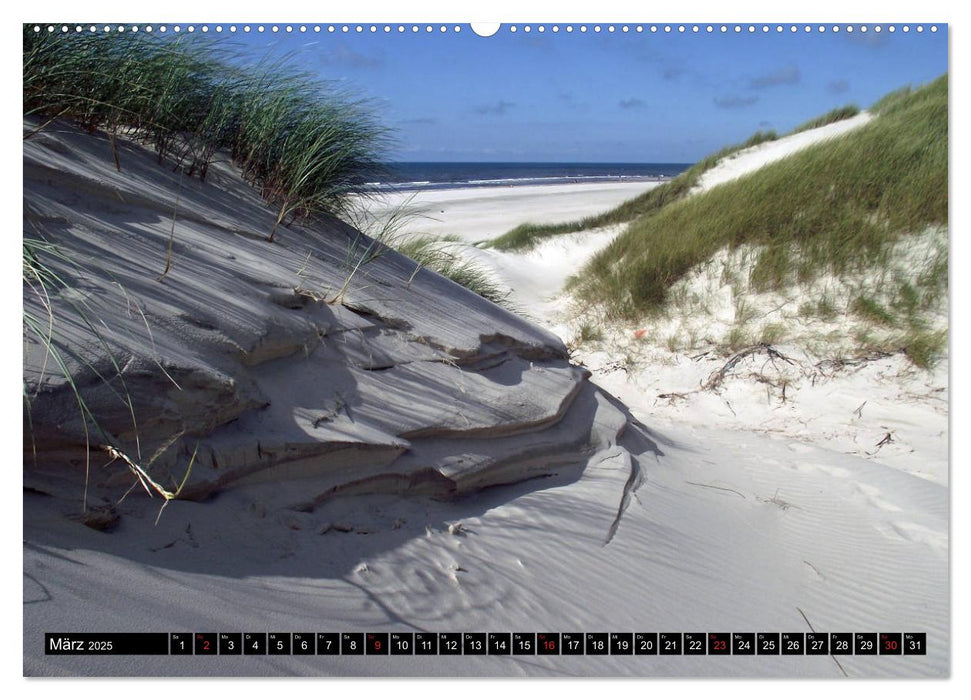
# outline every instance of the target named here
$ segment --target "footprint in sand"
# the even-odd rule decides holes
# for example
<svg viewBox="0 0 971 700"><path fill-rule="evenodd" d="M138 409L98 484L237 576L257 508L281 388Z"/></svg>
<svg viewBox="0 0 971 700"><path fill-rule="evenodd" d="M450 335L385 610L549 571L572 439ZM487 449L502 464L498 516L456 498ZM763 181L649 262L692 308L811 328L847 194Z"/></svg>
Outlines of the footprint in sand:
<svg viewBox="0 0 971 700"><path fill-rule="evenodd" d="M888 501L881 497L882 493L878 488L857 482L854 486L854 490L863 496L868 504L873 507L886 512L900 512L903 510L898 506Z"/></svg>
<svg viewBox="0 0 971 700"><path fill-rule="evenodd" d="M798 454L805 454L810 452L814 449L809 446L802 443L796 442L790 442L788 445L789 450Z"/></svg>
<svg viewBox="0 0 971 700"><path fill-rule="evenodd" d="M830 465L812 462L805 462L803 463L798 463L794 466L797 470L806 473L820 473L837 478L843 479L851 476L851 471L847 469Z"/></svg>
<svg viewBox="0 0 971 700"><path fill-rule="evenodd" d="M940 553L946 555L948 550L948 537L946 532L934 530L916 523L905 521L891 521L890 526L897 535L906 540L923 544Z"/></svg>
<svg viewBox="0 0 971 700"><path fill-rule="evenodd" d="M433 595L437 590L437 585L432 576L427 572L425 570L416 568L413 572L417 580L417 584L421 587L423 593L427 596Z"/></svg>

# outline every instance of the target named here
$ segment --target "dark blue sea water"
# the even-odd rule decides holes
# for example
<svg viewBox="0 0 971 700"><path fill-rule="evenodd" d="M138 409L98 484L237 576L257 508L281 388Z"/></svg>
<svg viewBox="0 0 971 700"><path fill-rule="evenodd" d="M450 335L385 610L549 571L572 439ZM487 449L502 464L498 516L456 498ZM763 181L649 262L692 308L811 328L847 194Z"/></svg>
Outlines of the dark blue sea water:
<svg viewBox="0 0 971 700"><path fill-rule="evenodd" d="M384 164L386 171L377 182L369 184L377 189L414 190L551 184L629 181L651 181L673 177L688 168L691 164L675 163L546 163L496 162L479 163L465 162L397 162Z"/></svg>

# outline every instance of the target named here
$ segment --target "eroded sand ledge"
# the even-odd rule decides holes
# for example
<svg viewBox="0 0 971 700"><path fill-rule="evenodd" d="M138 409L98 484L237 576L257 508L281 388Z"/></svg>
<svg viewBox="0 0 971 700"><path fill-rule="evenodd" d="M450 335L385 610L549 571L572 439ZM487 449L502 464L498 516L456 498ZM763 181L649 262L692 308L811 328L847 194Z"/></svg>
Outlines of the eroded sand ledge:
<svg viewBox="0 0 971 700"><path fill-rule="evenodd" d="M390 491L448 496L554 473L567 464L580 467L603 450L611 449L630 424L625 412L609 407L582 369L570 365L561 339L490 303L388 249L378 250L358 232L336 220L318 227L293 226L279 232L275 244L265 241L274 219L262 201L224 165L213 169L205 182L183 177L158 164L150 152L130 144L120 150L121 172L115 169L106 138L59 125L25 140L25 231L37 231L73 261L47 260L70 288L52 291L55 336L83 398L109 438L88 427L92 445L109 442L171 490L181 481L193 452L196 457L182 496L199 500L236 484L300 479L300 500L277 505L310 509L335 492ZM25 378L32 397L26 446L38 452L25 457L25 485L79 497L86 440L80 412L68 382L56 373L42 343L27 344ZM134 476L121 459L103 470L104 454L96 454L87 488L92 498L130 487ZM25 292L26 311L44 319L42 300L32 289ZM171 270L160 280L170 234L174 237Z"/></svg>

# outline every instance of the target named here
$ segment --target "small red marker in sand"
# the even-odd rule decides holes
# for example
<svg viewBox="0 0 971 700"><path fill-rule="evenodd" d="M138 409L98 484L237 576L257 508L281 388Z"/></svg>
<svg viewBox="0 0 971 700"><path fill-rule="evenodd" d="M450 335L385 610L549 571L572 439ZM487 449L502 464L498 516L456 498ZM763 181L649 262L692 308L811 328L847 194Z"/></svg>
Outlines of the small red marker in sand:
<svg viewBox="0 0 971 700"><path fill-rule="evenodd" d="M634 335L635 339L640 339L646 334L647 330L645 329L639 329L635 331L634 330Z"/></svg>

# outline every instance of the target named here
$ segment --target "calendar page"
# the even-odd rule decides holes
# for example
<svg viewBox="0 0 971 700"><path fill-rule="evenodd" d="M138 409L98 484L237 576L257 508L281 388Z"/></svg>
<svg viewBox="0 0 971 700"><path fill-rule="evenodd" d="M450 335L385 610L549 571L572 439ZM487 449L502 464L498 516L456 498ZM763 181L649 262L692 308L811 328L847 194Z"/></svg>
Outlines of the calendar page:
<svg viewBox="0 0 971 700"><path fill-rule="evenodd" d="M23 24L23 667L25 676L135 676L943 678L951 673L949 547L949 28L947 22L393 22L29 23Z"/></svg>

